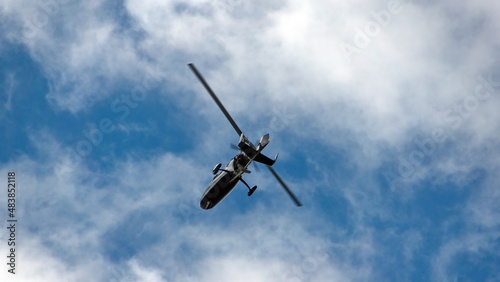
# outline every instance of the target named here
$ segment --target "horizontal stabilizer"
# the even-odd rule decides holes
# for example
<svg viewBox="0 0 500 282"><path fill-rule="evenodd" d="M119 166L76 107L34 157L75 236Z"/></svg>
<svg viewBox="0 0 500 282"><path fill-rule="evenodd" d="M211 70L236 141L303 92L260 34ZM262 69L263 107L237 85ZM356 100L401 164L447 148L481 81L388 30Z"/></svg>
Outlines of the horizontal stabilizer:
<svg viewBox="0 0 500 282"><path fill-rule="evenodd" d="M274 160L260 153L258 153L258 154L254 159L254 161L265 164L265 165L272 166L275 162L278 156L278 153L276 156Z"/></svg>

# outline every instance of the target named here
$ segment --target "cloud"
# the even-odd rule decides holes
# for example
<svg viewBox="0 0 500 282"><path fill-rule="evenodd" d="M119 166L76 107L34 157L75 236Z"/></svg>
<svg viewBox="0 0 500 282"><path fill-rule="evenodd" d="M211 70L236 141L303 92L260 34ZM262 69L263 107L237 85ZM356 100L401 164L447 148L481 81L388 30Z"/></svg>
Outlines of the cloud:
<svg viewBox="0 0 500 282"><path fill-rule="evenodd" d="M495 238L498 238L498 232L490 234L469 234L458 239L449 241L440 249L438 254L433 260L433 280L457 279L463 275L469 268L475 268L469 266L465 268L460 266L464 258L472 257L476 258L465 262L475 265L477 270L478 266L486 271L478 275L485 279L489 279L494 280L498 277L497 272L493 270L495 266L488 263L486 264L481 264L481 260L477 258L481 258L483 256L487 256L493 252L498 251L498 244L495 244Z"/></svg>
<svg viewBox="0 0 500 282"><path fill-rule="evenodd" d="M17 83L15 77L13 73L9 73L6 77L6 81L5 86L7 90L6 93L5 91L7 97L6 101L4 105L5 110L10 111L12 110L12 99L14 91L15 87L16 89Z"/></svg>
<svg viewBox="0 0 500 282"><path fill-rule="evenodd" d="M273 112L273 105L281 105L300 116L301 128L308 124L325 139L333 132L344 130L358 141L367 138L372 142L360 142L367 146L381 141L391 146L406 142L409 131L425 129L436 125L433 116L473 92L465 92L462 82L474 86L477 74L489 66L496 51L492 27L497 24L494 17L488 16L486 21L479 21L478 12L495 13L478 4L472 5L472 11L450 6L446 1L435 6L426 6L404 1L397 2L397 9L382 1L375 3L358 1L357 9L345 4L319 2L314 5L294 2L286 4L260 6L233 1L195 4L126 2L119 10L123 15L121 19L112 16L105 4L95 1L85 6L64 4L49 19L26 43L34 57L45 69L49 79L50 91L47 97L60 107L75 112L86 109L108 96L122 84L135 80L152 63L168 68L166 91L178 84L195 84L184 68L186 62L197 62L202 65L221 57L226 58L210 69L204 68L205 73L234 115L251 118ZM343 43L355 45L355 38L368 36L369 44L355 48L360 49L349 62L338 46ZM9 6L5 10L12 14L21 13L28 19L39 10ZM467 37L471 48L450 52ZM247 101L267 101L271 102L248 110ZM457 27L453 13L465 13L464 20ZM377 25L379 31L367 36L365 29ZM55 31L59 21L66 22L60 33ZM239 99L229 99L231 93L238 93ZM480 33L474 33L474 26L481 29ZM326 11L336 11L334 16ZM290 23L300 26L295 29ZM465 34L462 27L467 27Z"/></svg>
<svg viewBox="0 0 500 282"><path fill-rule="evenodd" d="M330 232L320 229L318 234L310 233L309 228L316 229L322 224L315 220L303 225L313 215L311 210L298 210L290 204L287 208L291 214L277 212L284 207L255 202L255 206L246 212L235 213L229 221L223 214L234 208L234 201L229 201L220 209L209 214L202 212L197 205L201 190L208 178L195 172L204 171L200 165L169 153L160 155L148 161L132 158L116 162L112 168L105 170L93 166L93 161L87 160L76 168L64 166L60 161L65 155L63 147L46 129L32 133L31 140L38 152L36 161L25 155L14 162L2 165L2 174L15 167L19 184L19 216L24 221L19 233L28 234L29 240L19 240L19 277L24 280L47 281L56 277L77 281L91 278L97 281L124 280L165 281L211 279L229 280L239 273L234 267L253 266L246 279L254 281L297 279L325 280L328 276L348 281L366 279L370 274L369 258L374 252L369 241L363 236L347 240L338 234L330 238ZM58 271L41 271L44 265ZM363 263L356 262L361 258Z"/></svg>
<svg viewBox="0 0 500 282"><path fill-rule="evenodd" d="M20 242L20 277L26 280L170 281L229 280L362 281L395 277L411 280L421 269L417 262L424 256L433 257L432 277L439 281L455 277L453 266L461 252L468 252L475 256L488 251L497 232L496 183L492 179L497 169L498 89L494 86L489 96L478 96L479 76L497 78L498 65L494 60L498 50L496 6L483 1L467 1L460 7L446 0L430 5L402 0L397 8L386 1L341 3L288 1L275 3L232 1L161 2L127 1L117 7L96 0L82 4L49 1L36 5L20 1L4 1L1 6L12 46L23 46L43 70L50 92L43 93L56 110L70 111L79 119L108 101L143 84L149 73L162 73L158 84L159 102L170 109L180 109L196 114L199 124L185 126L196 143L187 153L158 150L157 155L144 157L134 149L117 158L112 153L84 158L75 167L65 149L69 146L56 139L51 128L27 131L37 152L0 165L2 174L13 168L20 172L20 208L26 240ZM248 136L257 136L263 131L272 131L274 151L283 151L278 170L292 179L305 206L300 209L280 203L285 197L264 174L251 176L261 190L250 200L238 189L214 211L202 212L197 205L201 191L210 180L206 164L221 161L229 139L235 137L222 115L186 67L187 62L195 62ZM146 132L164 133L131 119L117 128L131 135ZM440 247L433 245L426 236L436 227L445 230ZM403 178L401 187L387 187L386 171ZM401 175L401 158L415 169L408 178ZM454 235L453 222L463 222L465 214L466 231ZM444 142L432 141L439 128L447 135ZM444 203L425 202L438 196L452 199ZM109 135L105 142L119 144L124 141ZM408 270L404 277L392 274L395 268ZM450 212L463 204L457 215ZM473 228L487 229L481 234Z"/></svg>
<svg viewBox="0 0 500 282"><path fill-rule="evenodd" d="M0 118L3 118L7 112L11 112L12 110L12 100L18 84L14 73L10 72L5 75L5 78L2 84L4 90L3 95L4 93L5 97L1 99L6 101L3 104L3 109L1 113L0 114Z"/></svg>
<svg viewBox="0 0 500 282"><path fill-rule="evenodd" d="M145 59L141 59L138 50L134 48L131 36L132 30L120 30L120 22L112 17L105 4L98 1L89 2L85 5L74 4L63 1L50 1L37 5L29 5L20 2L4 4L4 12L8 18L19 18L8 27L12 30L9 34L13 44L23 44L27 47L32 58L40 64L49 82L50 91L47 96L56 106L74 113L88 108L109 95L121 84L126 84L127 79L136 83L135 77L139 77L141 72L145 72L149 65Z"/></svg>
<svg viewBox="0 0 500 282"><path fill-rule="evenodd" d="M491 27L497 24L493 17L482 23L475 10L470 12L451 7L445 2L435 6L426 6L410 2L401 2L399 10L391 14L390 23L379 23L381 30L370 38L370 43L360 49L349 62L338 47L342 42L353 44L359 32L389 10L388 3L367 4L360 1L364 9L355 9L342 4L321 3L315 5L293 2L280 8L272 7L265 11L258 25L250 26L243 15L253 9L252 5L235 5L232 10L214 11L209 4L202 9L187 8L180 13L171 7L159 7L129 3L131 14L149 35L148 42L168 42L173 45L143 47L156 57L172 48L185 49L202 64L214 57L227 58L211 67L203 69L207 78L238 120L272 119L281 115L275 113L278 105L300 117L286 129L301 137L310 136L330 144L345 147L353 142L362 146L361 151L351 151L357 160L374 165L386 155L379 148L386 146L391 150L403 149L401 144L411 143L417 133L431 136L434 129L444 126L447 131L452 125L443 121L443 115L457 103L474 94L478 75L497 66L492 65L496 48ZM489 132L495 132L494 128L480 128L472 125L466 129L477 136ZM477 111L478 120L487 117L495 120L499 117L493 110ZM458 27L452 13L466 13L465 19ZM449 52L467 39L471 48ZM209 119L220 118L214 106ZM202 97L203 104L209 98L195 85ZM335 17L324 11L340 11ZM484 6L475 8L489 14ZM258 101L258 107L245 101ZM460 133L451 130L450 138ZM293 28L290 22L299 25L300 29ZM188 31L193 37L183 37ZM331 139L332 135L344 137ZM197 48L202 41L204 48ZM462 27L469 28L464 34ZM217 29L217 34L208 32ZM369 163L363 160L370 156ZM480 27L481 33L474 33Z"/></svg>

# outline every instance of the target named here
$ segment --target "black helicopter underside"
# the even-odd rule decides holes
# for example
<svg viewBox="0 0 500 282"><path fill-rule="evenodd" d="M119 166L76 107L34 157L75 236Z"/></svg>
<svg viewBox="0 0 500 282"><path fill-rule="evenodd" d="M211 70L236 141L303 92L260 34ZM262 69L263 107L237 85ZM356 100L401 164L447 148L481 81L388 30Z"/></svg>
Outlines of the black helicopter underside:
<svg viewBox="0 0 500 282"><path fill-rule="evenodd" d="M216 176L205 191L200 202L200 207L206 210L210 209L216 205L226 197L235 187L238 183L239 179L231 181L231 180L235 176L231 173L226 171L222 171L219 175Z"/></svg>

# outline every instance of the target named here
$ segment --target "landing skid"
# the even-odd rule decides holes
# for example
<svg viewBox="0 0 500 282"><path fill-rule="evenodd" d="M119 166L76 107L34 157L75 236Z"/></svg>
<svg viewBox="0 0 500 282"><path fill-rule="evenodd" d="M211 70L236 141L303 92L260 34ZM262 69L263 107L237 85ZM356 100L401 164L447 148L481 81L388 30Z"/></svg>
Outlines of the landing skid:
<svg viewBox="0 0 500 282"><path fill-rule="evenodd" d="M247 195L250 196L254 193L257 188L257 186L253 186L255 187L252 187L249 191Z"/></svg>
<svg viewBox="0 0 500 282"><path fill-rule="evenodd" d="M243 183L249 190L249 191L247 195L250 196L254 193L257 188L257 186L253 186L251 189L250 187L243 178L240 178L240 179Z"/></svg>

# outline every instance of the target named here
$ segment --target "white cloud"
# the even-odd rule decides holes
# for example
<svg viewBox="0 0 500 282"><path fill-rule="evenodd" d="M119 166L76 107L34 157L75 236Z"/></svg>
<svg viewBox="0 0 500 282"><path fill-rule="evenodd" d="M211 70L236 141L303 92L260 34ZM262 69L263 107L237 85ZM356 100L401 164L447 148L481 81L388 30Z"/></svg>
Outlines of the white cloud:
<svg viewBox="0 0 500 282"><path fill-rule="evenodd" d="M3 12L8 19L14 19L9 27L11 31L7 36L14 43L21 43L26 45L33 59L40 64L49 81L50 92L46 96L59 107L74 113L92 106L96 102L108 96L118 85L123 84L128 80L132 81L146 70L147 62L139 58L138 51L134 47L130 34L119 30L119 23L113 19L106 9L105 4L98 1L87 2L83 5L71 3L64 1L49 1L35 5L18 1L4 3Z"/></svg>
<svg viewBox="0 0 500 282"><path fill-rule="evenodd" d="M27 280L110 280L109 270L122 280L147 281L207 280L228 281L241 280L264 281L293 279L319 281L367 280L380 274L378 256L387 246L377 238L372 226L374 218L391 223L401 219L385 203L400 200L409 201L408 192L385 191L372 177L381 163L400 153L405 157L415 148L412 143L417 133L426 138L431 137L435 128L445 128L454 151L442 144L426 159L432 162L416 173L415 182L431 176L437 182L453 182L461 186L472 185L474 177L466 173L483 165L491 176L495 172L499 101L497 94L480 104L457 129L442 119L442 114L475 93L478 73L499 69L493 60L498 50L498 5L477 1L465 1L466 9L448 1L427 6L417 3L402 3L402 11L391 13L390 19L348 58L339 46L344 43L355 46L360 30L366 32L381 13L389 10L387 1L358 1L347 3L289 1L271 4L263 2L221 1L162 2L126 1L123 7L130 29L122 30L121 23L101 1L60 4L50 12L28 2L7 1L2 3L2 13L8 16L14 36L27 47L31 55L41 66L49 82L50 90L46 97L59 108L75 113L92 110L94 105L122 86L140 84L151 65L158 66L167 81L161 85L162 92L171 99L175 89L187 95L170 100L199 113L211 127L195 133L201 144L183 157L166 152L146 161L131 155L107 170L90 165L91 157L77 167L65 166L69 160L60 144L44 129L33 133L30 140L38 150L38 158L25 156L3 166L2 172L13 167L20 171L22 210L30 239L20 243L24 248L20 269ZM306 200L335 193L345 201L347 218L353 231L333 231L337 223L312 208L282 212L277 207L257 204L246 210L227 199L234 209L229 218L224 207L208 213L199 211L197 204L200 190L210 178L204 163L212 160L231 130L219 131L223 117L185 65L189 61L197 64L235 118L254 134L266 127L282 135L284 148L301 148L301 142L310 139L326 147L343 148L351 158L346 165L357 170L350 180L335 180L329 166L320 160L309 159L307 165L314 166L315 180L299 180ZM497 228L496 191L493 184L472 195L467 206L468 220L487 228ZM446 268L457 252L464 248L456 237L440 249L436 257L435 277L442 280L449 277ZM420 231L402 232L408 245L402 251L405 260L411 261L425 239ZM127 235L119 233L135 215L151 212L154 218L142 217ZM130 256L119 253L106 244L120 244L121 234ZM493 232L481 237L473 251L487 247ZM273 124L273 118L283 118L288 112L291 117L283 127ZM131 123L122 129L131 133L144 130L143 126ZM43 24L27 29L39 15L49 15ZM334 241L322 246L324 238L332 234ZM143 235L159 239L138 243ZM264 187L271 181L257 178ZM404 237L394 230L394 238ZM261 193L275 195L264 188ZM337 190L330 191L333 182Z"/></svg>
<svg viewBox="0 0 500 282"><path fill-rule="evenodd" d="M286 216L275 216L273 220L262 221L270 210L258 204L254 212L238 216L234 221L236 229L217 220L210 224L207 220L212 221L186 198L199 198L192 187L203 187L205 177L193 173L204 169L168 153L147 162L134 160L118 162L112 171L100 172L89 168L87 162L66 169L57 161L65 155L57 141L46 131L40 131L32 141L43 154L37 161L24 157L3 166L3 174L9 168L17 169L17 177L20 189L17 196L19 200L18 212L24 223L18 232L30 240L19 239L19 279L38 281L62 280L81 281L87 280L108 281L114 275L119 282L128 279L135 281L175 281L182 278L205 279L212 277L231 277L236 274L233 266L252 265L255 281L266 281L289 274L284 271L292 267L298 267L311 256L315 261L314 272L310 269L300 274L308 277L345 276L342 269L332 268L328 253L320 249L321 236L310 235L301 225L293 227L294 221ZM196 265L185 265L194 258L183 258L183 246L196 251L196 257L208 271L199 273ZM126 250L130 248L135 252L131 258L118 259L118 264L114 261L115 251L109 244L116 240L120 249ZM131 222L135 215L154 210L154 219L144 218ZM159 241L139 243L135 241L152 237L160 236ZM115 233L123 227L127 229L127 233ZM136 249L138 243L146 248Z"/></svg>
<svg viewBox="0 0 500 282"><path fill-rule="evenodd" d="M184 65L190 60L201 65L222 58L212 69L204 67L204 72L233 114L249 118L272 112L272 105L282 105L299 115L302 121L300 132L310 134L308 130L304 131L305 123L324 140L337 130L347 130L358 141L368 139L363 146L369 146L380 141L394 147L407 140L407 133L415 129L423 130L436 126L432 117L435 113L452 106L457 100L472 93L464 90L463 84L474 85L477 74L489 65L496 51L494 28L498 23L489 7L474 4L469 11L444 2L433 6L424 6L417 3L401 1L394 7L384 0L377 3L361 1L352 4L323 2L308 4L293 1L286 4L266 6L230 1L207 2L199 1L187 3L168 2L162 3L129 1L125 2L126 16L133 30L142 32L140 39L133 37L131 32L120 31L120 22L110 15L104 4L94 1L87 5L63 4L26 43L32 54L44 68L49 78L50 92L47 97L63 108L76 112L89 107L110 94L116 86L128 81L135 81L149 64L148 59L168 70L169 85L164 88L166 92L179 83L192 85L192 89L199 89ZM367 46L358 46L359 52L353 55L350 62L339 47L342 42L355 46L361 31L367 33L371 34ZM27 21L42 8L23 9L9 2L3 9L10 15L21 14ZM61 33L56 32L59 21L66 21ZM461 12L463 20L458 25L454 17ZM379 28L370 33L370 27L378 20ZM470 48L456 48L465 41ZM259 107L249 105L248 101L258 101ZM483 21L477 16L480 12L487 15ZM388 13L391 17L384 22L381 18ZM239 99L229 98L236 93Z"/></svg>
<svg viewBox="0 0 500 282"><path fill-rule="evenodd" d="M455 280L460 276L461 268L456 266L458 260L462 257L470 255L479 256L486 253L498 251L498 247L494 242L498 236L498 232L493 233L479 234L471 232L471 233L453 240L448 241L444 246L440 248L436 257L432 260L433 280L440 281L451 279ZM487 273L483 273L489 281L493 281L499 277L494 273L489 272ZM483 267L496 267L492 265L483 265Z"/></svg>
<svg viewBox="0 0 500 282"><path fill-rule="evenodd" d="M10 73L6 75L6 79L5 84L6 91L5 93L7 97L4 106L5 110L10 111L12 110L12 100L15 88L17 87L17 82L13 73Z"/></svg>

